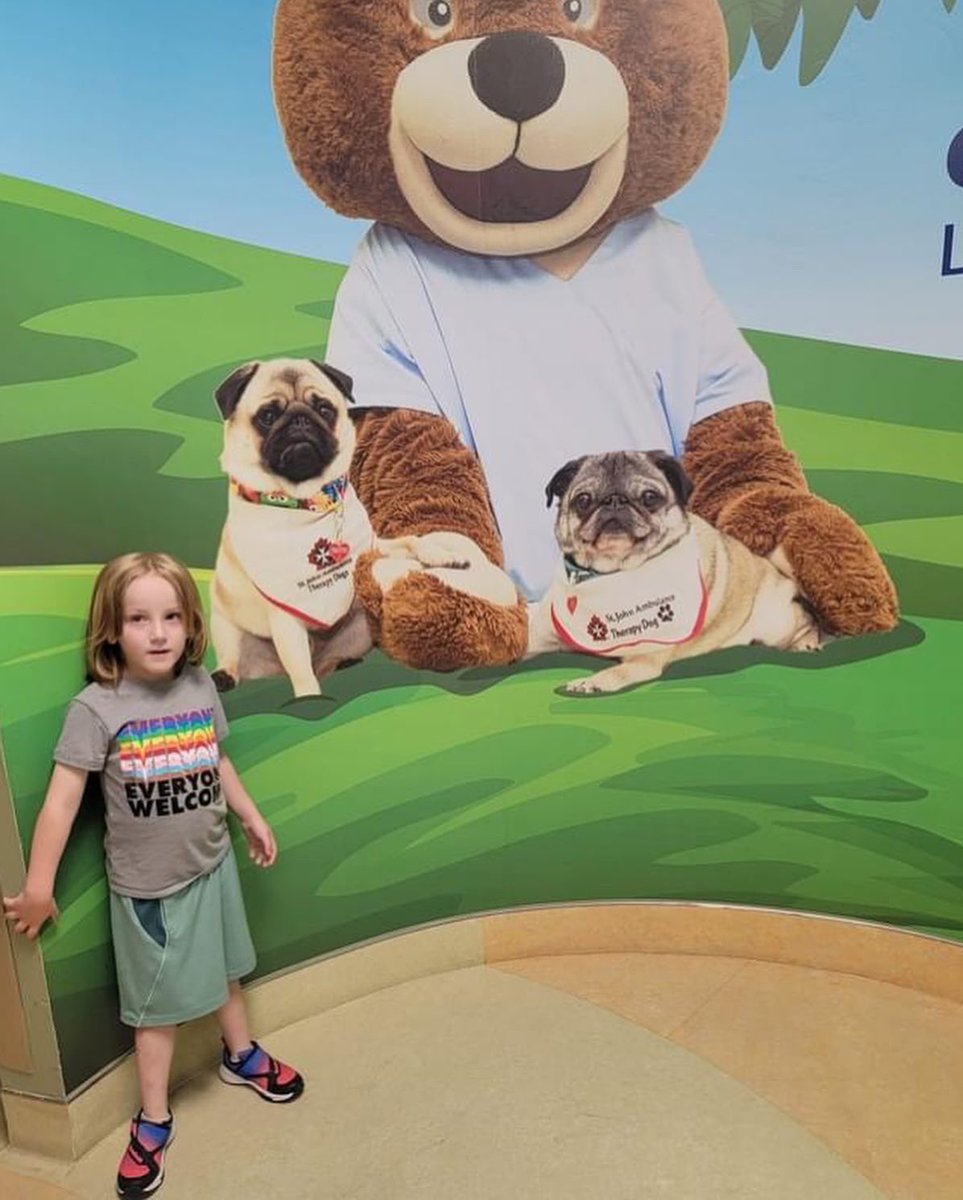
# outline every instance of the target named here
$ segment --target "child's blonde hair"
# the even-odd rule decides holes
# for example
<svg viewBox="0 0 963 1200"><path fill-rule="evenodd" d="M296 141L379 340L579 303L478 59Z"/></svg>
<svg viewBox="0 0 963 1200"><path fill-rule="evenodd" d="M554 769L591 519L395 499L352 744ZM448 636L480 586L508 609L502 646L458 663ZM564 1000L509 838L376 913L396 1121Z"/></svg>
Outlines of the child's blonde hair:
<svg viewBox="0 0 963 1200"><path fill-rule="evenodd" d="M186 639L185 652L174 668L178 675L185 664L201 665L207 646L207 637L200 597L195 582L186 567L172 556L160 553L130 553L116 557L103 567L96 580L89 613L86 634L86 656L88 677L94 682L116 686L123 674L124 663L119 641L123 629L124 599L128 588L134 580L147 575L155 575L165 580L173 587L182 608Z"/></svg>

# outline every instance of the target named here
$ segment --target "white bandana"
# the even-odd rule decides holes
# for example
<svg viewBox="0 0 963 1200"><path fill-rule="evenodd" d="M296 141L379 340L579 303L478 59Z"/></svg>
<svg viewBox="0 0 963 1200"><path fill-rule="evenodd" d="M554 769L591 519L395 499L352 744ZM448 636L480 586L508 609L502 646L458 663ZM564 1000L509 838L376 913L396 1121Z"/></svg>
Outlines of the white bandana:
<svg viewBox="0 0 963 1200"><path fill-rule="evenodd" d="M641 645L674 645L694 639L703 628L709 598L699 568L698 547L694 533L689 533L671 548L637 568L605 574L589 574L576 567L562 565L547 596L553 628L564 643L575 650L598 655L618 655L628 648Z"/></svg>
<svg viewBox="0 0 963 1200"><path fill-rule="evenodd" d="M264 598L312 626L326 630L346 614L354 598L354 569L357 556L373 547L374 535L368 516L350 484L346 485L340 500L323 513L307 508L288 508L274 502L253 502L232 488L229 500L230 543L249 577Z"/></svg>

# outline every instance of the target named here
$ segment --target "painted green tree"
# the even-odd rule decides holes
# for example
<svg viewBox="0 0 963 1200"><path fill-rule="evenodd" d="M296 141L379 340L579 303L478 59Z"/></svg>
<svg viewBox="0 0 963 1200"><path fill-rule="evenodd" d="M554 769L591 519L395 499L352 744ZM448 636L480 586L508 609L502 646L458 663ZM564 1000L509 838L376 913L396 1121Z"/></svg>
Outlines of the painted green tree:
<svg viewBox="0 0 963 1200"><path fill-rule="evenodd" d="M800 83L805 86L816 79L834 52L854 11L867 21L877 13L881 0L719 0L729 33L731 72L734 76L743 61L751 38L755 37L764 66L770 70L780 61L800 21L803 25L800 58ZM957 0L938 0L949 14L956 6Z"/></svg>

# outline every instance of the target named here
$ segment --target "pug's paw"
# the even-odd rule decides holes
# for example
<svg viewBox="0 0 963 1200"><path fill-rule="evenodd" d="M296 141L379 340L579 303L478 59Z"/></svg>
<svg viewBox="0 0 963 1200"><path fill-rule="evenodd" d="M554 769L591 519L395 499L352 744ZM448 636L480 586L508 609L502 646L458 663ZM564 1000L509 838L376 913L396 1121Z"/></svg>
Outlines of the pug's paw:
<svg viewBox="0 0 963 1200"><path fill-rule="evenodd" d="M468 536L448 531L439 531L426 534L405 536L392 539L378 539L377 549L388 557L412 560L424 567L431 568L442 567L465 570L483 560L488 561L478 546Z"/></svg>
<svg viewBox="0 0 963 1200"><path fill-rule="evenodd" d="M661 675L662 663L651 660L637 659L624 662L565 685L564 692L571 695L590 695L611 694L657 678Z"/></svg>
<svg viewBox="0 0 963 1200"><path fill-rule="evenodd" d="M386 594L397 583L413 572L421 572L423 568L421 563L413 557L405 556L399 549L394 552L374 560L371 566L371 575L382 594Z"/></svg>
<svg viewBox="0 0 963 1200"><path fill-rule="evenodd" d="M467 570L472 567L490 563L479 547L467 536L453 532L443 531L427 535L418 539L417 556L427 568L447 568L455 570Z"/></svg>
<svg viewBox="0 0 963 1200"><path fill-rule="evenodd" d="M483 570L488 561L477 546L466 537L453 533L440 532L421 535L410 535L388 539L378 539L375 548L380 557L373 563L372 574L384 594L397 582L413 572L426 570L467 571L474 566Z"/></svg>
<svg viewBox="0 0 963 1200"><path fill-rule="evenodd" d="M781 574L795 582L796 578L793 567L785 550L782 545L778 545L768 556L768 560Z"/></svg>
<svg viewBox="0 0 963 1200"><path fill-rule="evenodd" d="M376 548L385 556L376 562L371 572L384 593L401 579L414 572L425 571L453 589L500 606L514 608L518 601L515 585L506 573L492 563L472 539L456 532L440 531L426 534L378 540Z"/></svg>
<svg viewBox="0 0 963 1200"><path fill-rule="evenodd" d="M218 693L224 693L236 687L238 682L237 678L228 671L224 669L218 669L211 673L211 679Z"/></svg>
<svg viewBox="0 0 963 1200"><path fill-rule="evenodd" d="M789 647L794 652L817 652L823 648L823 640L818 627L814 624L810 624L797 632Z"/></svg>
<svg viewBox="0 0 963 1200"><path fill-rule="evenodd" d="M606 686L598 683L599 676L595 675L572 681L563 686L562 690L566 695L581 696L606 694L619 689Z"/></svg>

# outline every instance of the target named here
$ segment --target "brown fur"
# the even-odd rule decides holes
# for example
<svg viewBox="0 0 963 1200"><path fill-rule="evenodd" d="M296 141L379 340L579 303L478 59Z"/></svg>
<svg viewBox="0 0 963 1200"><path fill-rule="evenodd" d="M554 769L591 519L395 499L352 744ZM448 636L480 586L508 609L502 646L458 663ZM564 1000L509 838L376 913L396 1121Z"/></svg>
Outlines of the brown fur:
<svg viewBox="0 0 963 1200"><path fill-rule="evenodd" d="M443 529L466 534L500 567L503 563L501 543L482 470L476 456L464 446L453 426L445 419L413 410L372 409L358 413L356 421L357 439L350 477L379 537L391 538L407 534L417 535Z"/></svg>
<svg viewBox="0 0 963 1200"><path fill-rule="evenodd" d="M379 537L422 534L441 529L467 534L498 566L503 564L501 544L481 467L475 455L464 447L451 424L441 418L410 410L369 410L356 416L358 437L352 467L352 481ZM429 574L413 574L392 587L387 607L370 571L377 555L370 553L360 557L355 574L357 594L367 613L376 642L392 657L413 666L445 671L471 666L503 664L517 660L525 650L527 634L526 606L521 602L514 608L503 608L449 589ZM424 622L424 612L431 611L431 623Z"/></svg>
<svg viewBox="0 0 963 1200"><path fill-rule="evenodd" d="M429 239L433 236L410 209L395 179L388 147L391 96L396 79L408 63L437 44L410 22L406 0L280 0L275 31L274 86L290 155L309 186L330 206L343 215L375 219ZM459 39L517 27L575 39L603 52L619 67L631 105L628 156L623 183L609 208L584 236L590 237L678 191L705 159L724 116L727 81L726 35L717 0L603 0L595 29L577 31L545 0L460 0L452 36ZM843 633L888 629L899 619L894 588L870 540L842 511L812 495L795 458L784 446L768 406L749 404L708 419L690 430L685 461L695 486L693 509L761 554L781 548L827 627ZM379 535L390 537L451 529L469 535L496 564L504 559L480 464L445 423L420 413L377 411L362 415L352 479ZM362 557L355 579L377 641L392 655L413 665L443 669L517 659L524 648L524 607L507 610L450 590L428 575L414 574L393 586L386 604L371 576L371 555Z"/></svg>
<svg viewBox="0 0 963 1200"><path fill-rule="evenodd" d="M475 666L504 665L518 660L524 652L527 641L527 615L525 602L520 599L515 608L503 608L446 587L441 581L426 573L416 573L394 585L390 594L391 603L383 613L380 629L380 645L390 656L415 667L426 667L438 671L449 671ZM431 622L426 624L423 617L426 611L431 611Z"/></svg>
<svg viewBox="0 0 963 1200"><path fill-rule="evenodd" d="M695 425L688 435L684 464L695 486L690 502L692 510L745 544L756 553L767 556L780 546L790 562L800 586L829 630L843 635L892 629L899 619L897 594L883 563L867 536L845 512L811 493L795 457L784 447L770 405L759 403L728 409Z"/></svg>
<svg viewBox="0 0 963 1200"><path fill-rule="evenodd" d="M275 27L274 90L290 153L305 182L332 208L347 216L376 219L434 241L434 236L416 217L401 194L389 162L387 145L391 97L398 74L410 61L437 45L407 19L408 4L395 0L280 0ZM631 114L627 171L618 195L592 231L597 232L668 197L683 186L703 161L719 131L725 110L728 78L726 33L717 0L608 0L603 3L595 29L576 31L563 15L561 2L550 6L540 0L461 0L452 36L469 38L500 30L529 29L578 40L605 53L619 68L629 93Z"/></svg>

